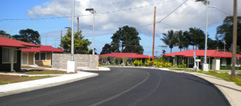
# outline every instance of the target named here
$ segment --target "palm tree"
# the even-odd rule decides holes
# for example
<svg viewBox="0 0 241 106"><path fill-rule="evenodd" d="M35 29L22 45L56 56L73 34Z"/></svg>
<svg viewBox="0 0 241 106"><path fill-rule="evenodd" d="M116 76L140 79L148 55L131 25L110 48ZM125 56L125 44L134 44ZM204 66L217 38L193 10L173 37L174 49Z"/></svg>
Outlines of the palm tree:
<svg viewBox="0 0 241 106"><path fill-rule="evenodd" d="M178 31L176 31L175 34L177 38L177 45L180 50L181 52L181 50L184 46L184 36L182 30Z"/></svg>
<svg viewBox="0 0 241 106"><path fill-rule="evenodd" d="M174 45L176 42L176 37L173 30L169 30L171 31L168 31L168 33L163 33L163 38L160 39L165 43L165 44L169 46L170 50L170 53L172 53L172 49Z"/></svg>

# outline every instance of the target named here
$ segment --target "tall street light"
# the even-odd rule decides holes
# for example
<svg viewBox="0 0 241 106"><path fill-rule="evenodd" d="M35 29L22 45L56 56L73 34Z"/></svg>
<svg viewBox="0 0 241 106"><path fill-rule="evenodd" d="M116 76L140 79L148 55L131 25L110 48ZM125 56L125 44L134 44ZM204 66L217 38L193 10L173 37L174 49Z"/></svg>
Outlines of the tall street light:
<svg viewBox="0 0 241 106"><path fill-rule="evenodd" d="M67 72L76 72L76 64L74 60L74 22L75 8L75 0L72 0L72 20L71 35L71 57L70 61L67 61Z"/></svg>
<svg viewBox="0 0 241 106"><path fill-rule="evenodd" d="M93 15L93 47L92 54L95 55L94 44L94 36L95 34L94 30L95 26L94 28L95 24L94 26L95 20L95 16L96 10L95 12L94 8L87 8L86 11L88 11L92 13Z"/></svg>
<svg viewBox="0 0 241 106"><path fill-rule="evenodd" d="M205 53L203 67L203 71L208 71L209 69L208 70L207 57L207 38L208 24L208 12L209 4L209 0L196 0L196 2L203 2L204 5L206 5L206 26L205 39Z"/></svg>

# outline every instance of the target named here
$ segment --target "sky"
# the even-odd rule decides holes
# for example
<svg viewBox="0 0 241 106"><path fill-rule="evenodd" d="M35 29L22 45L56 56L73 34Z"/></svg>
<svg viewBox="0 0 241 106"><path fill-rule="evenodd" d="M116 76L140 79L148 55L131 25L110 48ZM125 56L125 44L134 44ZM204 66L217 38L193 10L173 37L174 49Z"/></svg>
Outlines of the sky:
<svg viewBox="0 0 241 106"><path fill-rule="evenodd" d="M92 32L93 18L90 12L84 10L87 8L93 8L96 10L95 21L95 45L98 55L101 51L103 46L107 43L111 43L111 36L121 27L127 25L136 28L141 38L140 44L143 46L145 55L151 55L152 51L153 27L154 6L156 6L156 21L155 54L156 56L160 56L162 49L166 50L166 54L170 52L170 48L160 48L159 45L165 45L160 39L163 37L162 33L167 33L168 30L187 30L191 27L201 28L205 33L206 11L206 6L199 2L195 2L195 0L107 0L75 0L75 16L80 18L80 28L85 39L93 40ZM61 32L64 36L67 29L64 27L71 27L71 12L72 0L0 0L0 30L3 30L12 35L19 34L20 30L29 28L40 32L42 45L51 45L54 47L59 47ZM229 16L233 14L233 0L210 0L210 7L208 10L209 21L208 19L208 33L210 38L214 39L217 26L221 25L226 16ZM241 2L238 0L238 10L241 10ZM172 51L174 52L180 51L176 46ZM75 20L75 32L77 29L77 20ZM92 50L92 44L88 47ZM238 15L240 15L241 11L238 11Z"/></svg>

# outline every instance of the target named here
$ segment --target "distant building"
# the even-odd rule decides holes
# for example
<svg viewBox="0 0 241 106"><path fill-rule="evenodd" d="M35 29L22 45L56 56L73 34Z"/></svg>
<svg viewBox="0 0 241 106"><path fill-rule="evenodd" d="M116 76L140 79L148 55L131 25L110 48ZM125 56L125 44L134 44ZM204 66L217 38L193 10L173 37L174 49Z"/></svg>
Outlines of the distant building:
<svg viewBox="0 0 241 106"><path fill-rule="evenodd" d="M40 66L52 66L52 54L55 53L61 53L65 52L61 49L58 49L51 46L44 46L42 45L38 47L28 48L23 48L22 51L22 60L21 58L22 64L20 65L25 66L31 65Z"/></svg>
<svg viewBox="0 0 241 106"><path fill-rule="evenodd" d="M204 58L205 50L187 50L185 51L177 52L165 54L163 54L163 56L168 57L169 62L173 62L173 64L182 64L183 59L184 61L184 62L187 66L188 67L193 67L194 63L194 52L196 55L196 59L200 59L200 63L199 68L203 67L202 66L203 61L204 63ZM209 65L209 69L214 70L220 70L220 67L226 67L231 66L231 62L232 54L231 52L227 52L215 50L207 50L207 62ZM239 59L241 56L240 54L236 54L237 59L236 66L237 67L239 67L240 59ZM215 63L215 67L214 65Z"/></svg>
<svg viewBox="0 0 241 106"><path fill-rule="evenodd" d="M12 72L16 71L20 71L21 69L21 49L23 48L38 47L38 45L33 44L11 39L2 37L0 37L0 71Z"/></svg>

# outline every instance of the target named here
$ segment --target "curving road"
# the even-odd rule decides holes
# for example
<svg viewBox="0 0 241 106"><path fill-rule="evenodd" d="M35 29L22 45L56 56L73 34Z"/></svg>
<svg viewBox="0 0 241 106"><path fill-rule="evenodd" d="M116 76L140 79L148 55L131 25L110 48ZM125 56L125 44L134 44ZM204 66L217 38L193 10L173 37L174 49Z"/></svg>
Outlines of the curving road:
<svg viewBox="0 0 241 106"><path fill-rule="evenodd" d="M163 71L155 69L133 68L111 68L112 72L98 72L100 76L63 85L50 88L42 89L34 91L3 97L0 98L0 106L91 106L133 106L229 106L230 104L219 90L215 86L204 80L200 78L191 75L171 72Z"/></svg>

